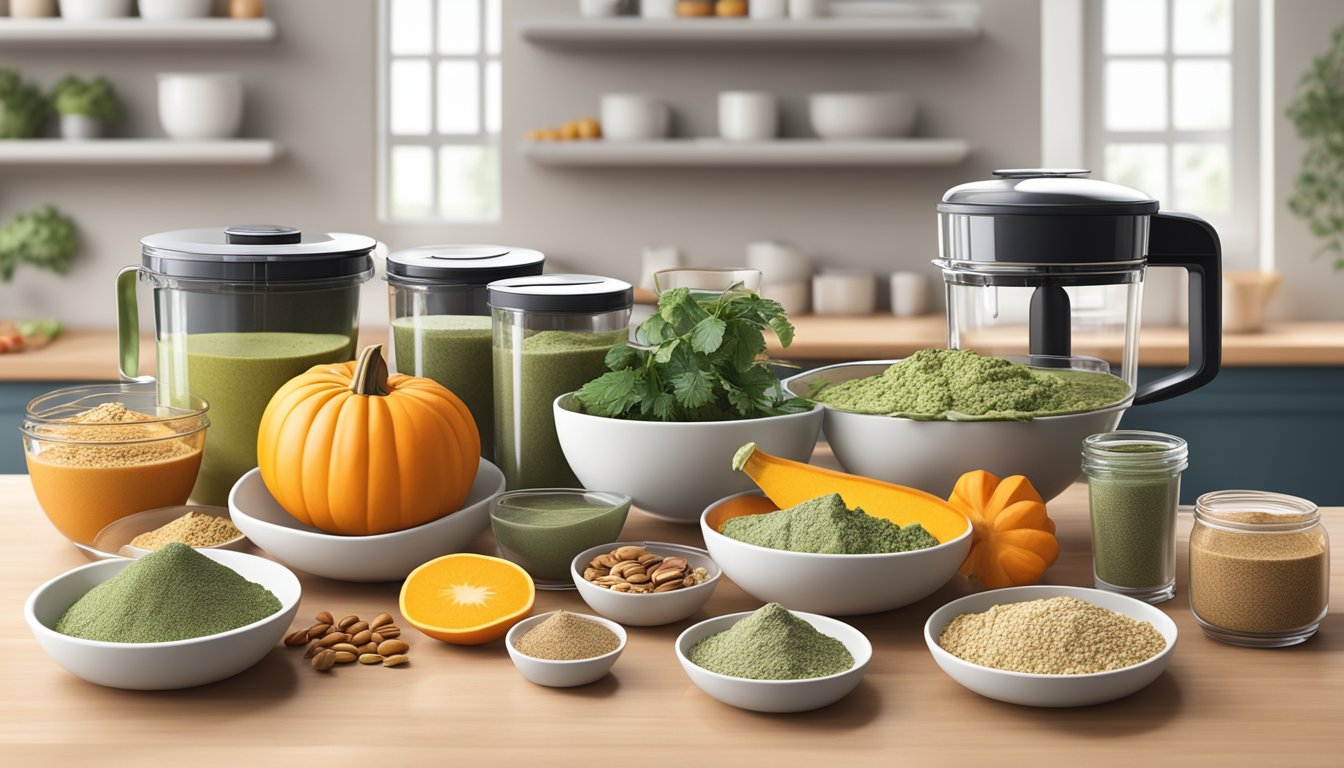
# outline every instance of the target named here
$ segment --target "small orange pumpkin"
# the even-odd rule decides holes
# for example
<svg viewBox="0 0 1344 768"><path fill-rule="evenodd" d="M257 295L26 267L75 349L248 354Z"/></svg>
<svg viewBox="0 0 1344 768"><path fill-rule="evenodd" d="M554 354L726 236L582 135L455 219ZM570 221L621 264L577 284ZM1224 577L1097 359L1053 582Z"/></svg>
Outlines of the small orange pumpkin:
<svg viewBox="0 0 1344 768"><path fill-rule="evenodd" d="M1059 551L1054 522L1048 517L1044 501L1026 477L1017 475L1001 479L983 469L961 475L948 501L971 520L973 528L972 547L961 568L963 574L973 577L992 589L1035 584L1057 558Z"/></svg>
<svg viewBox="0 0 1344 768"><path fill-rule="evenodd" d="M378 344L366 348L356 362L315 366L284 384L271 399L260 422L257 451L261 477L279 504L298 521L336 534L367 535L397 531L427 523L461 509L475 478L480 460L479 431L467 407L454 393L431 379L389 373Z"/></svg>

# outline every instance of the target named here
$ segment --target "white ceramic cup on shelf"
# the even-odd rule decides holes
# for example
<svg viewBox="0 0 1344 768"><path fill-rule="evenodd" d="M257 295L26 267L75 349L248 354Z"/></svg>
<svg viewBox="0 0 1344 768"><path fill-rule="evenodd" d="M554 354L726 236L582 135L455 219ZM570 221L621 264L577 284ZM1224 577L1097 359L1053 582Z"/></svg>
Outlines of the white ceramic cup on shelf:
<svg viewBox="0 0 1344 768"><path fill-rule="evenodd" d="M602 95L600 113L604 139L614 141L629 141L656 140L666 138L670 131L670 108L665 102L650 95L633 93L610 93Z"/></svg>
<svg viewBox="0 0 1344 768"><path fill-rule="evenodd" d="M643 18L650 19L672 19L677 17L677 0L640 0L640 13Z"/></svg>
<svg viewBox="0 0 1344 768"><path fill-rule="evenodd" d="M761 295L779 303L790 317L807 314L810 310L812 285L809 279L778 282L763 282L760 291Z"/></svg>
<svg viewBox="0 0 1344 768"><path fill-rule="evenodd" d="M132 0L60 0L60 15L66 19L80 21L101 20L128 17L132 15L134 5Z"/></svg>
<svg viewBox="0 0 1344 768"><path fill-rule="evenodd" d="M615 17L621 15L624 11L628 0L579 0L580 15L590 18Z"/></svg>
<svg viewBox="0 0 1344 768"><path fill-rule="evenodd" d="M176 20L192 18L206 18L211 16L214 4L213 0L138 0L139 15L143 18L153 20Z"/></svg>
<svg viewBox="0 0 1344 768"><path fill-rule="evenodd" d="M789 0L788 7L789 17L795 19L809 19L825 17L829 15L829 0Z"/></svg>
<svg viewBox="0 0 1344 768"><path fill-rule="evenodd" d="M789 0L751 0L749 4L749 16L753 19L783 19L789 16Z"/></svg>
<svg viewBox="0 0 1344 768"><path fill-rule="evenodd" d="M757 91L724 91L718 95L718 119L720 136L727 141L769 141L778 135L779 110L777 99L772 93Z"/></svg>
<svg viewBox="0 0 1344 768"><path fill-rule="evenodd" d="M163 129L172 139L187 140L206 140L231 138L239 133L243 112L243 89L240 76L235 73L159 73L158 80L159 116Z"/></svg>
<svg viewBox="0 0 1344 768"><path fill-rule="evenodd" d="M893 316L902 317L911 317L925 314L928 306L928 277L922 272L901 271L893 273L890 277L891 308Z"/></svg>
<svg viewBox="0 0 1344 768"><path fill-rule="evenodd" d="M776 284L810 281L813 272L811 264L803 252L787 243L766 240L748 243L746 250L747 266L762 273L762 282Z"/></svg>
<svg viewBox="0 0 1344 768"><path fill-rule="evenodd" d="M855 316L872 314L876 307L876 281L872 273L860 270L826 270L814 277L812 285L813 290L812 307L815 314L822 315L842 315Z"/></svg>

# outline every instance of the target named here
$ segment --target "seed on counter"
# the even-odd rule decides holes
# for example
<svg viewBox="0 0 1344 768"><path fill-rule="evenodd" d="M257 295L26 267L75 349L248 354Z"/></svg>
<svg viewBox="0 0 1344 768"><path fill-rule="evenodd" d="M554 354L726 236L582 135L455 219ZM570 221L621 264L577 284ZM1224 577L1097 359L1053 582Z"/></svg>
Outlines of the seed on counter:
<svg viewBox="0 0 1344 768"><path fill-rule="evenodd" d="M335 619L331 613L327 611L321 611L314 616L315 620L317 624L327 625L329 626L335 623Z"/></svg>
<svg viewBox="0 0 1344 768"><path fill-rule="evenodd" d="M323 650L314 656L311 661L311 664L316 671L323 672L328 671L336 662L336 652L329 650Z"/></svg>
<svg viewBox="0 0 1344 768"><path fill-rule="evenodd" d="M409 662L409 657L404 654L397 654L385 657L382 664L387 667L394 667L404 665Z"/></svg>
<svg viewBox="0 0 1344 768"><path fill-rule="evenodd" d="M306 629L295 629L285 636L284 644L292 648L306 645L304 656L318 672L328 672L335 664L348 664L356 662L369 666L380 665L392 667L404 665L409 662L408 652L410 647L407 642L397 639L401 633L389 613L380 613L370 623L351 613L337 621L330 612L322 611L315 616L317 623Z"/></svg>
<svg viewBox="0 0 1344 768"><path fill-rule="evenodd" d="M376 653L364 653L359 656L358 660L360 664L367 665L380 664L384 661L384 657Z"/></svg>
<svg viewBox="0 0 1344 768"><path fill-rule="evenodd" d="M379 628L393 623L392 617L386 613L380 613L370 624L370 628L376 630Z"/></svg>
<svg viewBox="0 0 1344 768"><path fill-rule="evenodd" d="M386 656L405 654L409 649L409 645L401 640L395 639L393 640L387 640L377 646L377 653Z"/></svg>

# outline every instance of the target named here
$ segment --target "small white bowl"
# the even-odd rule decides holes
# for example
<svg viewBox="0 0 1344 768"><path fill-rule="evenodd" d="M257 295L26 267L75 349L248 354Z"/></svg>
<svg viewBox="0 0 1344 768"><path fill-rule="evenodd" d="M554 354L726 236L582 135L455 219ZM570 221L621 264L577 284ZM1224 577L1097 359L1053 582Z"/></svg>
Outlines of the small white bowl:
<svg viewBox="0 0 1344 768"><path fill-rule="evenodd" d="M913 130L917 111L916 102L909 94L898 92L825 92L812 94L809 99L809 114L813 129L822 139L871 139L909 136Z"/></svg>
<svg viewBox="0 0 1344 768"><path fill-rule="evenodd" d="M381 582L402 580L416 567L439 556L462 551L488 527L490 501L504 491L505 481L502 472L490 462L481 460L475 480L464 505L460 510L437 520L406 530L367 536L345 536L332 534L298 522L275 501L255 468L245 474L230 491L228 504L233 522L254 544L290 566L317 576L348 582Z"/></svg>
<svg viewBox="0 0 1344 768"><path fill-rule="evenodd" d="M130 542L141 534L153 531L181 517L193 512L230 520L229 511L222 507L186 504L177 506L163 507L133 514L110 523L99 532L87 551L99 559L118 557L137 558L149 553L148 549L132 546ZM249 540L241 533L236 537L226 542L209 547L197 547L197 549L221 549L235 551L245 551Z"/></svg>
<svg viewBox="0 0 1344 768"><path fill-rule="evenodd" d="M210 140L231 138L238 134L243 117L244 91L240 76L235 73L184 72L180 73L159 73L158 78L158 106L160 123L168 137L177 140Z"/></svg>
<svg viewBox="0 0 1344 768"><path fill-rule="evenodd" d="M678 637L675 646L677 658L694 684L710 696L726 704L748 710L776 713L800 712L818 709L838 701L850 693L860 682L872 657L872 645L861 632L847 624L829 617L794 611L794 615L808 622L821 632L842 642L855 660L851 669L830 676L800 680L756 680L729 676L710 671L692 662L688 656L691 648L704 638L728 629L753 612L744 612L715 617L691 626Z"/></svg>
<svg viewBox="0 0 1344 768"><path fill-rule="evenodd" d="M589 606L600 614L624 625L637 626L659 626L680 621L699 611L708 601L716 588L722 571L705 550L688 546L661 542L642 541L638 542L619 542L591 548L577 555L571 569L573 579L580 595ZM707 580L699 584L664 593L634 594L617 592L594 585L582 576L584 569L592 559L621 547L630 545L643 547L658 555L675 555L685 558L691 568L704 567L708 572Z"/></svg>
<svg viewBox="0 0 1344 768"><path fill-rule="evenodd" d="M42 648L56 663L81 679L103 686L139 690L162 690L192 687L223 680L252 667L277 646L296 615L301 595L300 582L292 572L276 562L252 555L220 550L197 551L271 591L281 603L280 611L254 623L222 633L191 639L158 643L117 643L74 638L53 629L69 607L89 590L115 576L134 561L127 559L104 560L76 568L46 582L30 595L24 607L25 620Z"/></svg>
<svg viewBox="0 0 1344 768"><path fill-rule="evenodd" d="M1043 707L1074 707L1094 705L1129 696L1150 684L1167 668L1177 642L1177 626L1164 612L1148 604L1120 594L1087 588L1064 586L1027 586L1001 589L970 595L953 601L935 611L927 620L924 631L925 640L937 664L951 677L965 687L983 696L1014 704ZM1156 656L1135 665L1102 673L1075 675L1054 675L1013 672L986 667L965 661L944 650L937 641L948 624L959 615L984 612L997 605L1058 597L1070 596L1151 624L1166 639L1166 648Z"/></svg>
<svg viewBox="0 0 1344 768"><path fill-rule="evenodd" d="M541 659L527 655L516 648L518 638L557 612L553 611L526 619L514 625L506 635L505 642L510 657L522 675L533 683L548 687L576 687L596 682L608 673L627 645L627 633L621 625L601 617L577 613L573 615L599 623L614 633L619 641L618 647L609 653L589 659L562 661Z"/></svg>
<svg viewBox="0 0 1344 768"><path fill-rule="evenodd" d="M707 508L701 518L701 529L708 551L730 579L750 595L765 602L778 602L787 608L811 611L827 615L856 615L889 611L918 601L938 590L954 576L968 554L972 539L971 525L957 538L926 549L900 553L854 555L802 553L757 546L725 536L714 528L710 520L720 505L744 496L761 495L760 491L749 491L724 498Z"/></svg>

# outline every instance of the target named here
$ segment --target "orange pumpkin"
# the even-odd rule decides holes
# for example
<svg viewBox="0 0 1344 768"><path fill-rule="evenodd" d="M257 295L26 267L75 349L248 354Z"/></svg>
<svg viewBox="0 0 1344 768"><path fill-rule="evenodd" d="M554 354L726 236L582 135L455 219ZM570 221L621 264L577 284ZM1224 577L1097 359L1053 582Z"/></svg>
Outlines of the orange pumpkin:
<svg viewBox="0 0 1344 768"><path fill-rule="evenodd" d="M270 401L260 422L257 451L261 477L279 504L298 521L340 535L370 535L407 529L438 519L461 508L474 481L480 460L480 434L468 409L454 393L431 379L389 374L378 344L366 348L356 362L316 366L283 385Z"/></svg>
<svg viewBox="0 0 1344 768"><path fill-rule="evenodd" d="M971 520L973 528L972 547L961 568L963 574L974 577L987 587L1000 588L1035 584L1057 558L1059 551L1054 522L1048 517L1044 501L1025 476L1015 475L1002 479L982 469L961 475L948 501Z"/></svg>

